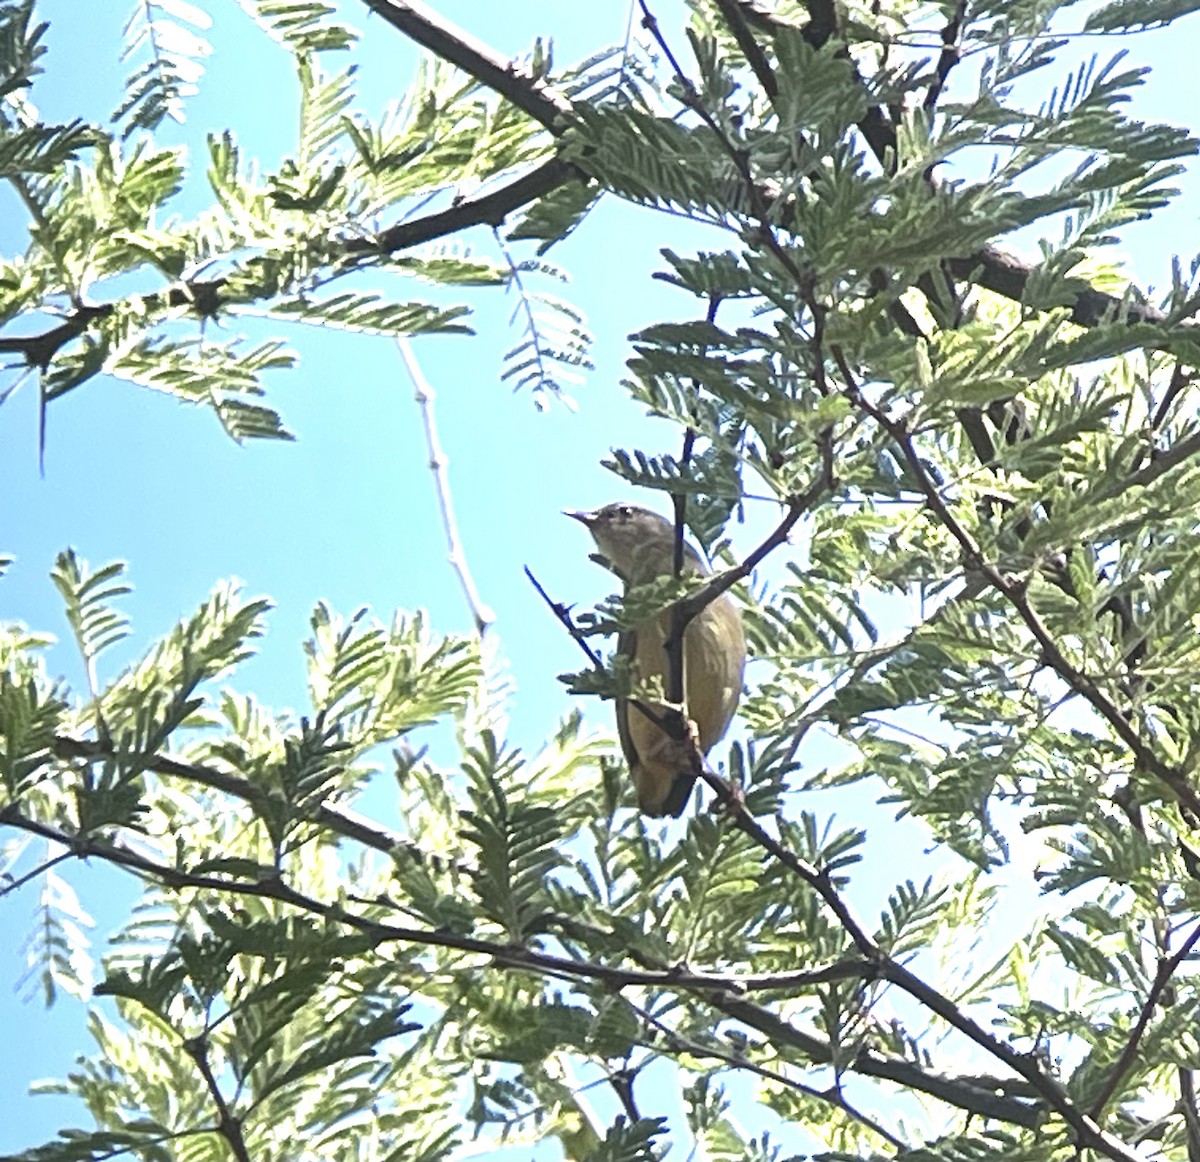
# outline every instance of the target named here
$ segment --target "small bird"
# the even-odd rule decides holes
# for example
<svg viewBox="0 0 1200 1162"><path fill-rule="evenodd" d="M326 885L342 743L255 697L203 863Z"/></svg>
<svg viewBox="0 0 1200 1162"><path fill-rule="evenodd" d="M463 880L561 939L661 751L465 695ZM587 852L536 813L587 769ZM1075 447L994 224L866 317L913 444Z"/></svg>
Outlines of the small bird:
<svg viewBox="0 0 1200 1162"><path fill-rule="evenodd" d="M741 694L746 651L741 612L725 593L705 607L689 624L684 635L683 669L684 711L693 724L700 748L705 755L726 733ZM648 816L682 815L696 780L683 745L627 699L616 703L617 733L637 791L640 810ZM590 512L572 511L565 513L587 526L604 560L623 581L626 590L674 573L675 524L656 513L634 505L612 503ZM666 691L669 662L665 644L671 632L670 607L619 637L618 653L633 660L634 682L659 678ZM707 575L710 571L698 553L684 542L683 573ZM668 707L652 702L644 705L661 719Z"/></svg>

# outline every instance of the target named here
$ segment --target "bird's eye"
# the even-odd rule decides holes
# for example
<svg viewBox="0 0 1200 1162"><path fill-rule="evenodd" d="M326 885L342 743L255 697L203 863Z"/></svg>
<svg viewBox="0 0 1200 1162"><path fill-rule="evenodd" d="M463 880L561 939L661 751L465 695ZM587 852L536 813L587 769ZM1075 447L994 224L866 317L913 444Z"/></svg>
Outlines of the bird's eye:
<svg viewBox="0 0 1200 1162"><path fill-rule="evenodd" d="M633 515L633 510L631 506L627 505L619 505L616 509L616 515L621 518L627 519Z"/></svg>

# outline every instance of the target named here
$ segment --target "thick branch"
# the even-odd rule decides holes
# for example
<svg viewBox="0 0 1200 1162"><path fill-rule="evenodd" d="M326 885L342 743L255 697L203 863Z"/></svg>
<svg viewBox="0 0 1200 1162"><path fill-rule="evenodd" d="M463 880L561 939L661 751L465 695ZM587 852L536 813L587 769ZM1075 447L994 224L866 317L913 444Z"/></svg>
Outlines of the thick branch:
<svg viewBox="0 0 1200 1162"><path fill-rule="evenodd" d="M980 286L1015 302L1021 302L1029 279L1037 268L990 244L973 255L946 259L947 269L955 278L970 279ZM1160 323L1166 320L1163 313L1138 295L1131 300L1086 286L1077 291L1071 304L1071 321L1083 327L1094 327L1108 320L1119 319L1127 323Z"/></svg>
<svg viewBox="0 0 1200 1162"><path fill-rule="evenodd" d="M417 0L361 0L374 12L405 35L498 93L547 128L553 130L561 128L561 119L573 113L570 101L531 75L518 71L512 62L439 15L431 8Z"/></svg>
<svg viewBox="0 0 1200 1162"><path fill-rule="evenodd" d="M446 210L413 220L398 223L374 236L347 240L345 248L347 254L393 253L438 238L447 236L476 225L501 226L509 215L578 176L578 171L558 158L552 158L515 180L486 194L457 201Z"/></svg>
<svg viewBox="0 0 1200 1162"><path fill-rule="evenodd" d="M716 4L765 94L773 103L778 94L778 83L767 55L757 41L737 0L716 0Z"/></svg>
<svg viewBox="0 0 1200 1162"><path fill-rule="evenodd" d="M999 1083L989 1086L981 1079L934 1074L911 1062L863 1048L848 1065L856 1073L889 1081L933 1096L946 1103L975 1114L1030 1128L1037 1127L1044 1114L1034 1103L999 1093ZM745 1000L717 999L710 1002L720 1011L763 1034L775 1047L793 1047L818 1064L831 1064L834 1056L832 1047L825 1041L801 1030L773 1013Z"/></svg>
<svg viewBox="0 0 1200 1162"><path fill-rule="evenodd" d="M827 1041L800 1031L766 1009L738 997L754 991L785 993L839 980L877 978L877 965L869 960L847 959L818 970L745 976L696 972L681 968L649 970L623 969L580 959L555 956L510 944L457 935L449 932L408 928L369 919L295 890L281 879L236 880L209 874L196 874L158 862L113 841L89 835L73 834L22 815L13 804L0 810L0 822L32 833L64 846L79 858L96 857L174 890L202 890L274 900L361 932L379 944L395 942L444 948L487 957L493 966L540 972L568 980L597 979L618 990L628 987L653 987L689 992L706 998L719 1010L769 1036L775 1044L798 1048L818 1064L830 1063L834 1054ZM863 1050L852 1064L856 1072L908 1085L969 1111L1025 1126L1036 1125L1040 1115L1029 1103L988 1091L977 1081L934 1075L909 1062Z"/></svg>

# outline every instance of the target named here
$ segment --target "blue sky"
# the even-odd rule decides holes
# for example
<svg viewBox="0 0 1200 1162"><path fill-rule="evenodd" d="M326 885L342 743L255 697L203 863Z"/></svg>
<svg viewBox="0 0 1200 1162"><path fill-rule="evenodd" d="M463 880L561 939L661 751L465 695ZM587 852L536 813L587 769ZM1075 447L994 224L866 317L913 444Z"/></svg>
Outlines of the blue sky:
<svg viewBox="0 0 1200 1162"><path fill-rule="evenodd" d="M304 693L302 642L310 610L320 598L347 614L366 604L387 620L395 608L426 608L437 631L467 631L471 621L448 565L412 388L390 340L279 324L243 326L235 321L229 329L285 336L301 357L296 370L273 374L268 388L298 442L236 447L209 414L113 380L95 380L52 407L43 475L38 470L36 393L27 386L0 407L0 547L17 561L0 585L0 616L68 637L48 572L58 551L69 545L95 565L117 557L130 562L132 639L108 664L107 675L197 605L216 581L233 575L277 603L258 656L243 669L236 683L280 709L299 706ZM514 301L496 292L471 292L476 338L432 337L414 342L415 353L438 395L438 416L464 543L482 597L499 615L495 628L517 688L510 729L517 743L534 747L572 704L553 676L580 664L573 647L521 574L528 564L560 600L591 602L607 592L606 576L588 562L582 530L559 513L629 494L599 463L612 446L676 449L676 432L646 419L617 388L632 331L654 320L692 315L690 299L653 278L661 245L690 250L716 239L673 218L608 202L550 258L574 274L564 294L582 309L596 338L596 371L576 394L578 412L553 404L543 413L500 381L501 353L520 338L507 322ZM0 1055L0 1153L36 1143L56 1132L65 1116L57 1099L23 1097L32 1078L63 1075L87 1044L82 1009L67 1000L50 1012L20 1001L10 988L22 972L15 945L30 925L36 888L0 899L0 1022L21 1052ZM177 140L195 145L206 131L234 127L243 148L271 166L293 141L294 80L287 54L257 31L232 0L212 0L214 55ZM33 97L48 119L103 119L118 104L123 68L115 59L128 2L92 4L83 20L76 0L47 0L39 9L50 22L48 68ZM553 33L559 62L577 60L624 37L627 14L624 4L460 0L435 7L504 53L521 54L539 34ZM356 52L363 107L374 114L403 89L418 57L409 42L357 4L342 0L341 11L365 35ZM1155 66L1140 117L1175 121L1193 107L1178 94L1196 91L1185 36L1178 30L1133 41L1134 60ZM1162 221L1130 230L1125 254L1142 285L1167 283L1170 254L1196 245L1197 189L1193 172L1178 204ZM104 916L117 881L91 867L75 877L87 908ZM25 245L14 203L0 199L0 247L9 254ZM77 684L80 670L68 648L51 653L51 668ZM590 702L588 719L608 730L608 708ZM491 233L480 231L465 240L491 255ZM678 4L655 6L668 31ZM1103 54L1115 45L1084 45ZM754 541L734 532L743 550Z"/></svg>

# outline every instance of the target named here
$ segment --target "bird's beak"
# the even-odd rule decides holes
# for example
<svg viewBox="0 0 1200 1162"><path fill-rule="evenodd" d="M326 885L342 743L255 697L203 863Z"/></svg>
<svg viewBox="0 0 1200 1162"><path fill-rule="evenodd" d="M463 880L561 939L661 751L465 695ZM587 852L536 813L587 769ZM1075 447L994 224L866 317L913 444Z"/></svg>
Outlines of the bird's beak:
<svg viewBox="0 0 1200 1162"><path fill-rule="evenodd" d="M595 519L595 514L591 512L580 510L563 510L563 514L576 520L583 524L590 529Z"/></svg>

